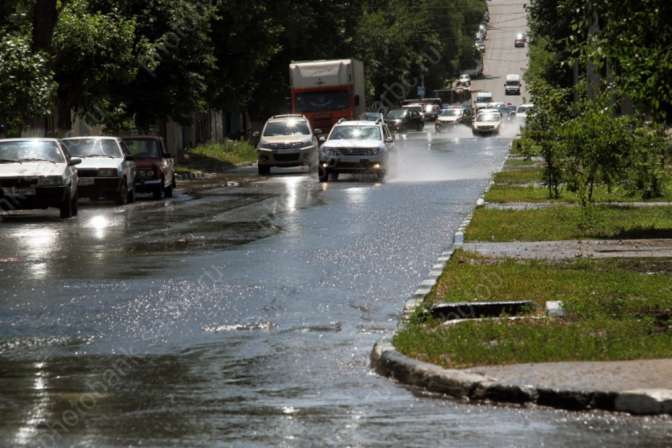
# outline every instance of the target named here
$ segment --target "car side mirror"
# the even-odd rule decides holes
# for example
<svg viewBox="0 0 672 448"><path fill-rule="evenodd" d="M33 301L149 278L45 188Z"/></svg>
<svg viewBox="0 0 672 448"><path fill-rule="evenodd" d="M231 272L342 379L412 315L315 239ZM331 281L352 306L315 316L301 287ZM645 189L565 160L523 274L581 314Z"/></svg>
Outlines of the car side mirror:
<svg viewBox="0 0 672 448"><path fill-rule="evenodd" d="M68 165L70 166L74 166L78 165L82 163L82 159L80 158L71 158L69 161Z"/></svg>

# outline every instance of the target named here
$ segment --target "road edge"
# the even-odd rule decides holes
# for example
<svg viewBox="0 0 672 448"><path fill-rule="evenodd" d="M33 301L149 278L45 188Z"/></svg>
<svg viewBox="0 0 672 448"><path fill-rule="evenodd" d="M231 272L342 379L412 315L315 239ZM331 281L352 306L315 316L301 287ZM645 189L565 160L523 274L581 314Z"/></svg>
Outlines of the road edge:
<svg viewBox="0 0 672 448"><path fill-rule="evenodd" d="M574 411L584 411L597 410L628 413L635 415L649 415L672 414L672 390L660 389L644 389L620 392L597 390L550 389L529 385L521 386L509 384L490 377L458 369L446 369L434 364L423 362L409 357L397 351L392 342L397 331L384 335L374 346L370 355L371 366L380 375L394 379L403 384L420 388L464 401L476 401L523 405L536 405ZM422 303L436 284L445 267L452 257L456 248L464 246L465 232L472 219L476 208L485 204L484 196L493 184L492 180L454 235L452 247L438 258L428 278L421 283L420 287L405 304L397 328L401 327ZM500 172L509 158L510 152L502 164L496 172Z"/></svg>

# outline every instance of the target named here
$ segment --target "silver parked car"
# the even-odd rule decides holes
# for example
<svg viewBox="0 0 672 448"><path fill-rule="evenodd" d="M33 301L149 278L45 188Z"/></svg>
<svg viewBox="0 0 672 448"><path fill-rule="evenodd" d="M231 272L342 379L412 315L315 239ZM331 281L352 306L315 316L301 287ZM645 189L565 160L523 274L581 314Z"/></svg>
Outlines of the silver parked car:
<svg viewBox="0 0 672 448"><path fill-rule="evenodd" d="M271 167L285 167L308 166L312 172L317 165L319 144L317 136L322 132L317 128L314 132L306 116L295 114L289 115L277 115L268 119L260 135L260 140L257 147L258 171L261 176L270 174Z"/></svg>
<svg viewBox="0 0 672 448"><path fill-rule="evenodd" d="M79 186L80 197L88 197L92 200L103 198L115 200L120 205L135 201L135 186L136 166L124 143L117 137L78 137L63 139L63 142L71 155L82 159L82 163L78 166Z"/></svg>
<svg viewBox="0 0 672 448"><path fill-rule="evenodd" d="M58 140L54 139L0 139L0 209L7 211L31 209L45 209L50 207L59 208L61 218L65 219L77 215L78 185L78 178L75 166L81 163L81 159L71 157Z"/></svg>

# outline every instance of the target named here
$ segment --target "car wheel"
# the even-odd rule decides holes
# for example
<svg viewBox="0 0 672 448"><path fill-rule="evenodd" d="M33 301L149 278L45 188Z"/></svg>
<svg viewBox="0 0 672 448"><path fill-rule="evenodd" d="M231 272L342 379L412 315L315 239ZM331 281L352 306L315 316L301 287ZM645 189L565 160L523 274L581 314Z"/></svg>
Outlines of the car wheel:
<svg viewBox="0 0 672 448"><path fill-rule="evenodd" d="M174 188L173 183L174 185L174 180L172 184L168 187L165 188L164 193L166 198L172 198L173 196Z"/></svg>
<svg viewBox="0 0 672 448"><path fill-rule="evenodd" d="M152 192L153 197L158 201L159 199L163 198L166 193L166 189L163 184L163 179L161 179L161 183L159 184L159 188L158 188Z"/></svg>
<svg viewBox="0 0 672 448"><path fill-rule="evenodd" d="M318 177L320 182L328 182L329 174L326 170L321 170L319 171L318 172Z"/></svg>
<svg viewBox="0 0 672 448"><path fill-rule="evenodd" d="M128 192L128 203L134 203L136 199L135 189L133 188L132 190Z"/></svg>
<svg viewBox="0 0 672 448"><path fill-rule="evenodd" d="M123 205L127 204L129 197L127 185L127 183L125 179L121 183L116 202L117 202L117 205Z"/></svg>
<svg viewBox="0 0 672 448"><path fill-rule="evenodd" d="M72 212L73 210L73 216L78 216L78 204L79 198L78 194L75 194L75 196L73 199Z"/></svg>
<svg viewBox="0 0 672 448"><path fill-rule="evenodd" d="M69 194L68 197L64 200L60 206L60 218L62 219L66 219L70 218L74 216L73 207L73 199Z"/></svg>
<svg viewBox="0 0 672 448"><path fill-rule="evenodd" d="M258 174L261 176L268 176L270 173L270 166L264 165L258 165Z"/></svg>

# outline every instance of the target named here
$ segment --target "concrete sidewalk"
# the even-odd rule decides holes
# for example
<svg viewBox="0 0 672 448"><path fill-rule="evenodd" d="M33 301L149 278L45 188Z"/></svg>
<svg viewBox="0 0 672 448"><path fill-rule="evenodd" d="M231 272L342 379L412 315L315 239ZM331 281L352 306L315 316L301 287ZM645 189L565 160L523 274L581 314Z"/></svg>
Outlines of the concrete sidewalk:
<svg viewBox="0 0 672 448"><path fill-rule="evenodd" d="M465 372L478 374L494 378L503 383L520 386L533 385L537 388L590 391L597 390L608 392L621 392L639 389L668 389L672 391L672 359L662 359L660 360L647 360L604 362L567 362L478 367L466 369Z"/></svg>
<svg viewBox="0 0 672 448"><path fill-rule="evenodd" d="M636 240L579 240L557 241L527 242L506 242L500 243L480 242L464 243L463 250L490 257L512 258L536 260L562 260L580 258L672 258L672 239L638 239Z"/></svg>

